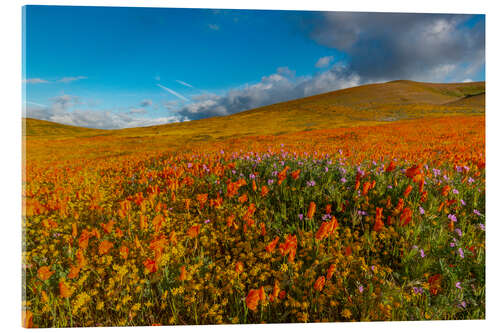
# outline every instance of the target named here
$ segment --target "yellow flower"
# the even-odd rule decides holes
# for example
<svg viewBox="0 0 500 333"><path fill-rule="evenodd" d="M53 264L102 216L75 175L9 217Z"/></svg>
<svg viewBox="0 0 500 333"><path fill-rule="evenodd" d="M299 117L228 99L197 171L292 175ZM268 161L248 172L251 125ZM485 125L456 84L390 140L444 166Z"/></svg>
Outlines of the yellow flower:
<svg viewBox="0 0 500 333"><path fill-rule="evenodd" d="M342 316L347 319L351 318L352 314L352 312L348 309L344 309L341 313Z"/></svg>

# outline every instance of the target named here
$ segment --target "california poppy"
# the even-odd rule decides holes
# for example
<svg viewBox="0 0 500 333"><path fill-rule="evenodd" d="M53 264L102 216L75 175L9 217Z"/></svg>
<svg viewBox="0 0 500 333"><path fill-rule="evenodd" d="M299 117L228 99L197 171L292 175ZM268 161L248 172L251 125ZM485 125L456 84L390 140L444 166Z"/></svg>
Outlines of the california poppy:
<svg viewBox="0 0 500 333"><path fill-rule="evenodd" d="M43 266L39 268L37 273L39 278L43 281L48 280L54 273L54 271L51 271L49 267L47 266Z"/></svg>
<svg viewBox="0 0 500 333"><path fill-rule="evenodd" d="M200 225L193 225L188 229L187 234L190 236L188 237L194 238L199 234L200 230Z"/></svg>
<svg viewBox="0 0 500 333"><path fill-rule="evenodd" d="M314 202L310 202L307 214L307 218L310 219L312 219L315 213L316 208L316 204Z"/></svg>
<svg viewBox="0 0 500 333"><path fill-rule="evenodd" d="M325 277L320 275L314 284L314 289L320 292L323 288L325 284Z"/></svg>
<svg viewBox="0 0 500 333"><path fill-rule="evenodd" d="M69 298L73 293L73 288L69 287L65 281L61 281L60 283L59 281L59 289L60 297L63 298Z"/></svg>
<svg viewBox="0 0 500 333"><path fill-rule="evenodd" d="M146 271L145 269L146 274L151 273L157 272L158 268L156 261L152 259L148 258L143 262L143 266L144 264Z"/></svg>
<svg viewBox="0 0 500 333"><path fill-rule="evenodd" d="M246 297L245 301L247 308L253 311L255 311L257 307L258 303L260 299L260 295L259 290L253 289L251 289Z"/></svg>
<svg viewBox="0 0 500 333"><path fill-rule="evenodd" d="M107 254L112 247L113 247L113 243L107 240L103 240L99 245L99 250L98 248L99 254L100 255Z"/></svg>

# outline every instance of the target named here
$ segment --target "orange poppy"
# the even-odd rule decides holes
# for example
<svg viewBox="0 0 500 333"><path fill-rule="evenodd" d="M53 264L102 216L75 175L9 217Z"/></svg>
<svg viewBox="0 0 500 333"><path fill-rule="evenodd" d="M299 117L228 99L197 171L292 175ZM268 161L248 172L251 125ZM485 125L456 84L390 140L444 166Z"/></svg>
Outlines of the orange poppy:
<svg viewBox="0 0 500 333"><path fill-rule="evenodd" d="M377 232L381 230L384 225L383 221L382 220L382 216L383 208L376 207L376 215L374 227L373 229Z"/></svg>
<svg viewBox="0 0 500 333"><path fill-rule="evenodd" d="M77 265L75 266L71 266L70 270L67 277L70 279L78 278L81 267Z"/></svg>
<svg viewBox="0 0 500 333"><path fill-rule="evenodd" d="M107 254L112 247L113 247L113 243L107 240L103 240L99 245L99 250L98 248L99 254L100 255Z"/></svg>
<svg viewBox="0 0 500 333"><path fill-rule="evenodd" d="M73 288L69 287L65 281L61 281L60 283L59 281L59 289L60 297L63 298L69 298L73 293Z"/></svg>
<svg viewBox="0 0 500 333"><path fill-rule="evenodd" d="M262 185L261 192L262 197L265 197L269 192L269 191L268 187L264 185L263 187Z"/></svg>
<svg viewBox="0 0 500 333"><path fill-rule="evenodd" d="M54 271L51 271L49 267L47 266L43 266L39 268L37 274L38 272L38 277L43 281L45 281L49 279L54 273Z"/></svg>
<svg viewBox="0 0 500 333"><path fill-rule="evenodd" d="M158 269L158 267L156 261L152 259L148 258L143 262L143 266L144 265L146 270L145 271L146 274L151 273L155 273Z"/></svg>
<svg viewBox="0 0 500 333"><path fill-rule="evenodd" d="M245 203L248 199L247 194L244 194L242 195L238 198L238 200L240 203Z"/></svg>
<svg viewBox="0 0 500 333"><path fill-rule="evenodd" d="M310 219L314 216L316 208L316 204L314 202L310 202L307 214L307 218Z"/></svg>
<svg viewBox="0 0 500 333"><path fill-rule="evenodd" d="M286 178L287 171L289 170L289 166L286 166L283 170L279 172L277 176L278 176L278 184L281 184Z"/></svg>
<svg viewBox="0 0 500 333"><path fill-rule="evenodd" d="M272 253L274 250L279 240L279 236L276 236L273 241L272 241L266 246L266 250L268 253Z"/></svg>
<svg viewBox="0 0 500 333"><path fill-rule="evenodd" d="M180 274L179 279L180 281L184 281L186 278L186 270L185 266L182 266L180 269Z"/></svg>
<svg viewBox="0 0 500 333"><path fill-rule="evenodd" d="M124 246L121 246L120 251L120 255L123 259L127 259L129 254L129 250L128 247Z"/></svg>
<svg viewBox="0 0 500 333"><path fill-rule="evenodd" d="M239 261L238 261L235 266L235 270L237 274L239 274L243 272L243 263Z"/></svg>
<svg viewBox="0 0 500 333"><path fill-rule="evenodd" d="M22 312L22 326L25 328L33 328L33 313L29 310L27 310Z"/></svg>
<svg viewBox="0 0 500 333"><path fill-rule="evenodd" d="M113 227L116 221L110 220L107 224L101 223L101 225L105 233L108 234L113 230Z"/></svg>
<svg viewBox="0 0 500 333"><path fill-rule="evenodd" d="M408 197L408 196L412 190L413 187L410 185L408 185L403 194L403 195L405 198Z"/></svg>
<svg viewBox="0 0 500 333"><path fill-rule="evenodd" d="M253 311L255 311L259 302L260 299L260 295L259 290L253 289L251 289L246 297L245 301L247 308Z"/></svg>
<svg viewBox="0 0 500 333"><path fill-rule="evenodd" d="M77 225L76 223L72 223L72 237L75 238L77 237L78 233Z"/></svg>
<svg viewBox="0 0 500 333"><path fill-rule="evenodd" d="M188 237L195 238L200 232L200 225L193 225L188 229L187 234L190 236Z"/></svg>
<svg viewBox="0 0 500 333"><path fill-rule="evenodd" d="M325 283L325 277L320 275L314 284L314 289L320 292L324 287Z"/></svg>
<svg viewBox="0 0 500 333"><path fill-rule="evenodd" d="M404 226L411 222L412 218L412 213L411 209L407 207L406 209L405 207L401 215L401 218L400 218L402 226Z"/></svg>
<svg viewBox="0 0 500 333"><path fill-rule="evenodd" d="M298 179L301 171L300 169L297 170L292 172L291 175L294 180Z"/></svg>
<svg viewBox="0 0 500 333"><path fill-rule="evenodd" d="M332 263L327 271L326 279L329 280L332 278L336 267L335 267L334 263L333 265Z"/></svg>

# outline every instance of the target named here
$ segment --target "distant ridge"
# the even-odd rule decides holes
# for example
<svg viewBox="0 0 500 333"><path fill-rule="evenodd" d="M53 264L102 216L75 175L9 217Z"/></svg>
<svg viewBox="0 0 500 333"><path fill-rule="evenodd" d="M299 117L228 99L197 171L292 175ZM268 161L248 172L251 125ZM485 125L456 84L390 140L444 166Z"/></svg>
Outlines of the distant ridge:
<svg viewBox="0 0 500 333"><path fill-rule="evenodd" d="M485 82L451 83L427 83L404 80L397 80L384 83L369 84L330 92L253 109L230 115L185 122L146 127L115 130L103 130L64 125L46 121L27 118L25 122L24 135L28 138L90 136L101 136L114 135L130 137L137 137L161 135L188 141L196 141L227 138L252 135L276 135L293 132L323 128L346 127L375 124L406 119L451 115L476 115L485 113Z"/></svg>

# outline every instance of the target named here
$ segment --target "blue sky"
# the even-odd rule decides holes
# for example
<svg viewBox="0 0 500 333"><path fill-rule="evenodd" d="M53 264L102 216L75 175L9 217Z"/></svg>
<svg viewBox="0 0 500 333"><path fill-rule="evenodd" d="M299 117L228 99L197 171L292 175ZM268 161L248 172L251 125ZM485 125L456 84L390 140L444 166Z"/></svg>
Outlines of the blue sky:
<svg viewBox="0 0 500 333"><path fill-rule="evenodd" d="M399 79L439 82L484 81L484 15L379 14L371 13L186 9L95 7L27 6L24 10L24 115L73 125L102 128L115 128L143 126L229 114L264 105L361 84Z"/></svg>

